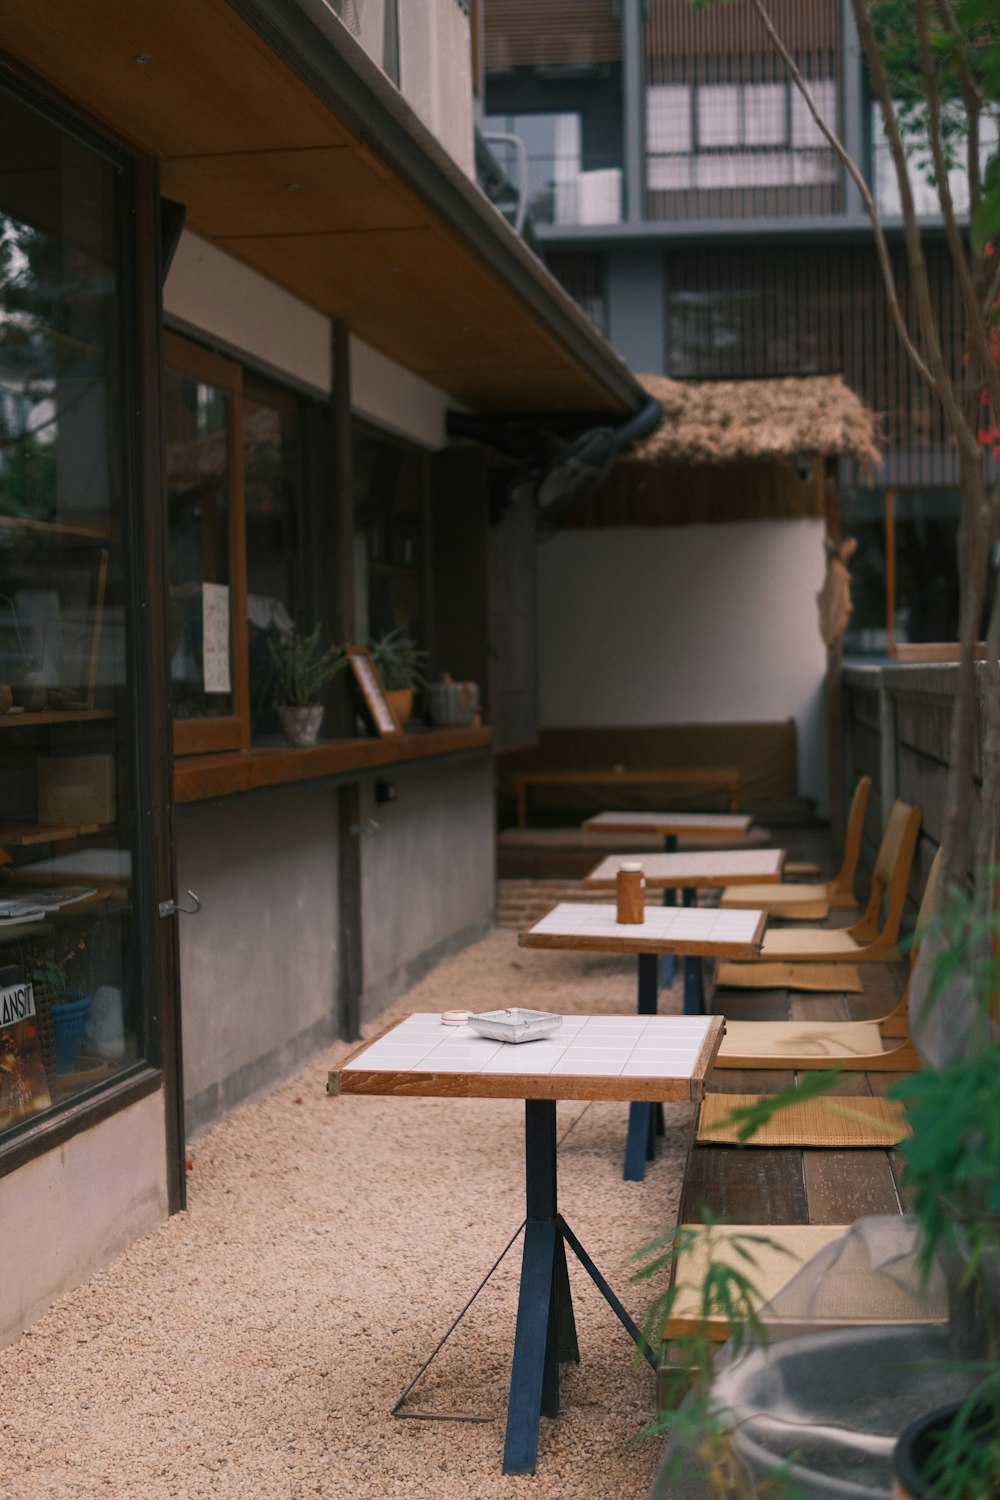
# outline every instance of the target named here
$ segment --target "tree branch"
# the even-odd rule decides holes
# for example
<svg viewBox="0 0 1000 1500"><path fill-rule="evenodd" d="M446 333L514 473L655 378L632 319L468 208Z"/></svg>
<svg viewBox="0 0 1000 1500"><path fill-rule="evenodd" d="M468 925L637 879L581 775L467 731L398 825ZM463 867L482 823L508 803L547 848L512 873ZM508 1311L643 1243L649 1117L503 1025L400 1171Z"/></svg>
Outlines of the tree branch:
<svg viewBox="0 0 1000 1500"><path fill-rule="evenodd" d="M953 383L944 363L930 293L929 282L905 152L883 58L872 25L866 0L851 0L860 42L868 65L870 79L881 111L898 184L903 212L903 231L921 337L928 356L931 388L940 400L957 443L970 460L980 455L977 433L969 424L957 398Z"/></svg>
<svg viewBox="0 0 1000 1500"><path fill-rule="evenodd" d="M993 363L989 342L980 312L977 292L967 259L965 244L957 223L942 143L941 126L941 97L928 35L928 0L916 0L916 27L921 69L928 106L928 137L949 253L966 314L968 346L979 368L975 373L980 385L986 384L995 411L1000 414L1000 370Z"/></svg>
<svg viewBox="0 0 1000 1500"><path fill-rule="evenodd" d="M813 120L838 157L860 193L873 228L877 251L891 314L899 337L908 356L922 379L937 394L935 380L910 334L900 307L891 258L876 204L860 168L818 109L805 79L775 28L761 0L750 0L760 21L782 59L790 77L801 95Z"/></svg>
<svg viewBox="0 0 1000 1500"><path fill-rule="evenodd" d="M959 81L967 118L967 169L970 193L970 214L974 213L979 204L981 193L980 162L980 121L984 97L975 76L969 53L969 39L958 23L954 11L952 0L935 0L937 10L945 29L955 42Z"/></svg>

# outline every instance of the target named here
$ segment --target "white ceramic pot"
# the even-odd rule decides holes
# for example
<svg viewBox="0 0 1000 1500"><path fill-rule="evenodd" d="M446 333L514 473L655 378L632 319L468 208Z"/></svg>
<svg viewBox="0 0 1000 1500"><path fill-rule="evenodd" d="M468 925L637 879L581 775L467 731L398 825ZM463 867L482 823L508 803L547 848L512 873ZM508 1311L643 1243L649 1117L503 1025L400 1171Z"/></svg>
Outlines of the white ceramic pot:
<svg viewBox="0 0 1000 1500"><path fill-rule="evenodd" d="M297 748L305 748L315 745L324 714L324 705L315 704L302 706L278 705L277 712L282 729L289 744Z"/></svg>

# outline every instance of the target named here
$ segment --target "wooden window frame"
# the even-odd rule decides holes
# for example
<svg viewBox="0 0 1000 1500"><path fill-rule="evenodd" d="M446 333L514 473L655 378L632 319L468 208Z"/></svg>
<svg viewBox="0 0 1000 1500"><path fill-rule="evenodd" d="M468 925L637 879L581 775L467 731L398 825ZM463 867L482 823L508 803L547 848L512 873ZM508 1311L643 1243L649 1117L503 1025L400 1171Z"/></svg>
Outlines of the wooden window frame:
<svg viewBox="0 0 1000 1500"><path fill-rule="evenodd" d="M164 368L225 391L229 397L227 434L228 446L228 535L230 607L230 665L232 714L204 719L173 719L173 749L176 756L246 749L250 743L250 712L247 656L246 579L243 454L243 374L241 365L167 330L164 334Z"/></svg>

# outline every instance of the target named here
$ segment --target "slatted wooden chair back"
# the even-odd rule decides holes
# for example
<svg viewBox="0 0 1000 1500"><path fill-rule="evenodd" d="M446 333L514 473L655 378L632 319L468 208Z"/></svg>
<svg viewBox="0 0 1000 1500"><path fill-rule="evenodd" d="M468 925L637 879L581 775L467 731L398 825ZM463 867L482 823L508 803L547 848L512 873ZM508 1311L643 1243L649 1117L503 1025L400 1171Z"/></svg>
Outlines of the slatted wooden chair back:
<svg viewBox="0 0 1000 1500"><path fill-rule="evenodd" d="M861 920L850 929L851 936L860 942L869 943L879 938L888 944L896 944L906 903L908 884L922 816L920 809L897 800L890 811L876 858L869 901ZM884 904L886 908L884 921L882 915Z"/></svg>
<svg viewBox="0 0 1000 1500"><path fill-rule="evenodd" d="M846 828L843 858L840 869L829 885L830 895L842 895L854 898L855 882L860 855L864 824L872 788L871 777L861 776L855 789Z"/></svg>
<svg viewBox="0 0 1000 1500"><path fill-rule="evenodd" d="M919 951L921 937L932 917L941 875L942 852L939 847L932 860L917 913L914 931L914 940L910 950L910 963L912 969Z"/></svg>

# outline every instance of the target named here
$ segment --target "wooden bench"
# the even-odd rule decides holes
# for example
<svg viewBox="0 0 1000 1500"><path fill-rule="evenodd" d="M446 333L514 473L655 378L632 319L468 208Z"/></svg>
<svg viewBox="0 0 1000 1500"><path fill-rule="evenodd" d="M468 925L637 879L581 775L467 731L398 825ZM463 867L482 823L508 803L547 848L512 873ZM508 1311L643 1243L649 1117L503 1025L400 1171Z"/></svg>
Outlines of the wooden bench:
<svg viewBox="0 0 1000 1500"><path fill-rule="evenodd" d="M605 769L529 769L513 773L516 802L517 827L527 827L528 790L532 785L566 788L581 786L621 787L678 788L684 791L699 790L721 790L726 794L728 811L738 812L742 773L735 767L644 769L632 769L620 765Z"/></svg>

